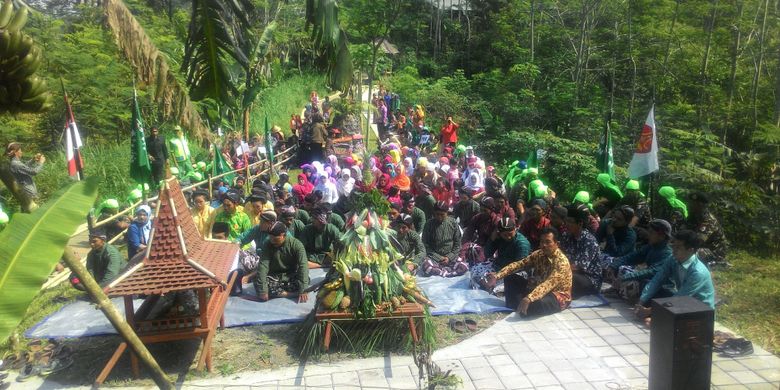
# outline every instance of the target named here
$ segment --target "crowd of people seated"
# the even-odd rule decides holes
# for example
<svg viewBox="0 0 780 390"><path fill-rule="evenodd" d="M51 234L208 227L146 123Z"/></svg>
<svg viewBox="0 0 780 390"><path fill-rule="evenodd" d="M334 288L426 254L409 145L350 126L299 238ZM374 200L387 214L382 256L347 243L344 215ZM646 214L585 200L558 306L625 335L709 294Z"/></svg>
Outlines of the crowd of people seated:
<svg viewBox="0 0 780 390"><path fill-rule="evenodd" d="M368 155L323 156L330 107L313 93L303 122L293 115L289 126L298 136L316 127L314 138L302 136L304 162L293 183L285 171L274 184L266 173L249 182L240 176L231 183L215 183L213 194L199 189L190 194L193 217L202 237L230 240L243 246L236 270L244 283L254 283L257 300L296 296L305 303L309 268L330 266L357 196L375 190L389 203L388 224L396 233L393 243L405 257L404 266L422 276L453 277L468 274L472 286L505 298L506 306L524 315L550 314L566 309L573 299L602 292L605 281L612 286L606 292L636 303L636 314L648 318L650 299L689 294L714 308L714 290L709 269L726 264L727 242L720 225L708 207L709 200L705 193L691 193L685 201L678 198L674 188L665 186L658 189L659 198L652 211L638 181L630 180L620 187L608 173L593 175L593 194L579 190L572 199L564 199L545 182L543 167L529 166L523 161L514 161L501 176L470 147L458 144L458 124L446 116L437 137L427 127L423 107L411 106L403 114L398 96L383 90L376 97L381 146ZM140 206L133 221L116 221L115 231L128 227L128 254L131 258L147 246L151 212L148 206ZM94 245L94 264L113 263L107 246ZM109 214L117 208L111 203L102 208ZM107 236L95 236L98 244ZM234 294L242 293L239 283Z"/></svg>

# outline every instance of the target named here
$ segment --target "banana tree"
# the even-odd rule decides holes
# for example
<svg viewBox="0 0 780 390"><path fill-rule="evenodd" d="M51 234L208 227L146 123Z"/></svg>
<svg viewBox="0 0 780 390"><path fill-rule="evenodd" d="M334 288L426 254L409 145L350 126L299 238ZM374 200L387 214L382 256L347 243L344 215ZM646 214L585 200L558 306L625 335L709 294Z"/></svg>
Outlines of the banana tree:
<svg viewBox="0 0 780 390"><path fill-rule="evenodd" d="M346 33L341 27L339 21L339 8L335 0L306 0L306 28L312 25L312 40L316 52L326 69L330 86L337 90L346 92L352 81L353 67Z"/></svg>
<svg viewBox="0 0 780 390"><path fill-rule="evenodd" d="M244 68L250 67L250 60L243 49L245 38L244 33L250 29L250 22L247 15L253 6L246 0L192 0L192 14L181 69L186 75L186 82L190 90L191 99L197 101L211 98L221 106L234 106L238 94L237 81L230 70L235 63ZM211 117L211 123L218 122L218 118Z"/></svg>

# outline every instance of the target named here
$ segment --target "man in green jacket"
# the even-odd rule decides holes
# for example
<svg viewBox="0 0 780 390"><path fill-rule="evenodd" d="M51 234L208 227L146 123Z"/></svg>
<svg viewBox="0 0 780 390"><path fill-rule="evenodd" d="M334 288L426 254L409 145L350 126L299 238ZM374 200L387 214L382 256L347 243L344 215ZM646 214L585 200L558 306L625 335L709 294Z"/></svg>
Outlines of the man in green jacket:
<svg viewBox="0 0 780 390"><path fill-rule="evenodd" d="M119 276L120 272L126 267L127 263L119 252L117 248L106 242L107 238L104 230L97 230L90 233L89 238L91 249L87 257L86 265L87 269L101 287L106 286ZM78 290L84 290L84 286L78 278L74 277L70 279L72 284Z"/></svg>
<svg viewBox="0 0 780 390"><path fill-rule="evenodd" d="M644 288L638 303L635 308L635 314L642 319L651 315L650 303L651 299L675 296L690 296L699 300L715 309L715 291L710 272L707 267L698 257L696 253L703 243L699 234L690 230L681 230L674 234L671 245L673 257L667 260L661 268ZM669 289L663 285L669 280L673 281L674 287Z"/></svg>
<svg viewBox="0 0 780 390"><path fill-rule="evenodd" d="M270 298L298 296L298 303L307 303L308 297L305 291L309 284L308 267L305 248L301 242L295 238L287 235L287 226L281 222L275 222L270 228L268 240L264 243L254 282L256 292L260 301L266 301Z"/></svg>
<svg viewBox="0 0 780 390"><path fill-rule="evenodd" d="M309 268L319 268L323 266L329 266L332 261L331 255L337 248L341 234L337 227L327 222L327 211L319 207L311 213L312 219L312 223L306 226L298 238L303 244L306 250L309 263Z"/></svg>
<svg viewBox="0 0 780 390"><path fill-rule="evenodd" d="M420 235L413 231L413 218L407 214L400 214L393 222L392 226L396 233L396 240L390 241L393 245L401 254L407 258L405 265L410 272L414 273L417 268L421 265L426 253L425 247L421 240Z"/></svg>

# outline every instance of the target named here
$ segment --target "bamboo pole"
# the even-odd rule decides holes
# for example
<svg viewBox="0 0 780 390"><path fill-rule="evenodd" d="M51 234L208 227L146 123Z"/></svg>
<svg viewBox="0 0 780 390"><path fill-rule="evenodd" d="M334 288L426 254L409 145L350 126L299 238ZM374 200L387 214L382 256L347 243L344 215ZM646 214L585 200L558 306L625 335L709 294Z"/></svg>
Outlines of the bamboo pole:
<svg viewBox="0 0 780 390"><path fill-rule="evenodd" d="M66 247L63 257L65 262L78 277L88 293L97 304L97 306L105 315L120 335L127 343L130 348L147 367L151 372L153 380L159 388L166 390L170 390L174 389L173 384L164 372L138 336L122 316L86 268L73 253L70 247Z"/></svg>

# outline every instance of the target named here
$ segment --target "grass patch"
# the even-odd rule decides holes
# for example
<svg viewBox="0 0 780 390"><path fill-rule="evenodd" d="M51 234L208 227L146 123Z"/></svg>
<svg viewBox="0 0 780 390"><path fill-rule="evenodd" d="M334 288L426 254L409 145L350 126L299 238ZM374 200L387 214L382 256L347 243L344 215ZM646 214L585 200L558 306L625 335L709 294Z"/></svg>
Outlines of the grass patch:
<svg viewBox="0 0 780 390"><path fill-rule="evenodd" d="M749 339L776 355L780 355L780 292L780 256L776 255L765 258L757 257L743 251L734 251L730 256L729 261L734 265L731 269L712 272L718 297L724 300L723 304L719 305L716 310L716 320L743 336Z"/></svg>
<svg viewBox="0 0 780 390"><path fill-rule="evenodd" d="M289 123L291 114L300 114L302 109L309 101L309 97L312 90L316 90L322 100L328 92L324 76L305 74L291 77L283 80L261 92L256 101L251 115L250 132L260 134L264 131L264 125L265 115L268 115L269 126L277 125L281 127L285 134L289 135Z"/></svg>

